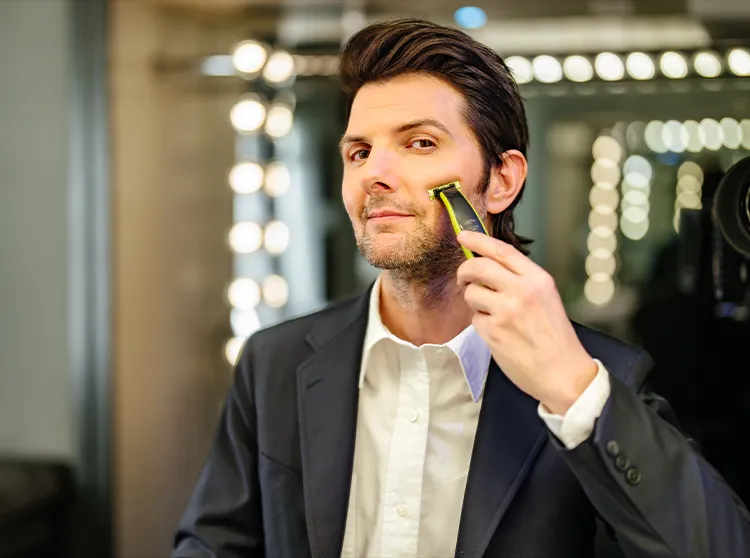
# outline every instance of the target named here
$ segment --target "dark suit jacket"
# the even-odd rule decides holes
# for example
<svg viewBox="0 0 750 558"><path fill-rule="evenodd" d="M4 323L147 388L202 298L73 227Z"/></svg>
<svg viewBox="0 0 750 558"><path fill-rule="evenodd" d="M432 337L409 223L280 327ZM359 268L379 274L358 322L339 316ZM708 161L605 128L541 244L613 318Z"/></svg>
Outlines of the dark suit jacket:
<svg viewBox="0 0 750 558"><path fill-rule="evenodd" d="M586 351L603 362L611 377L611 396L590 438L572 451L565 449L537 415L537 402L516 388L493 362L487 378L467 483L455 556L459 558L584 558L592 555L597 514L611 527L627 557L741 558L750 556L750 515L740 500L679 430L667 402L647 389L646 380L653 363L647 354L601 333L575 325ZM304 557L335 558L341 554L353 461L358 395L358 375L370 301L367 293L355 299L256 333L245 344L210 453L176 535L172 558Z"/></svg>

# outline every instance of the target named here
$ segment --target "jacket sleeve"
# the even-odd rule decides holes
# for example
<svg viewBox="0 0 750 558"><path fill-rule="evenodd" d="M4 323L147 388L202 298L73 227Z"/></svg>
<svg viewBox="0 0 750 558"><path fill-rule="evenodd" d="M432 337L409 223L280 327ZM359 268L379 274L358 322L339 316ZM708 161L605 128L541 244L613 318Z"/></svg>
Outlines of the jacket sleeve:
<svg viewBox="0 0 750 558"><path fill-rule="evenodd" d="M644 351L635 361L625 382L610 373L611 393L590 437L574 449L568 450L552 435L552 440L578 479L597 512L613 530L624 554L629 558L746 558L750 555L750 515L746 507L718 473L699 453L694 442L682 433L667 401L650 390L646 381L654 362Z"/></svg>
<svg viewBox="0 0 750 558"><path fill-rule="evenodd" d="M211 449L175 535L172 558L254 558L264 556L262 518L258 472L255 401L252 378L250 348L251 341L247 341L235 371L233 383L228 393Z"/></svg>

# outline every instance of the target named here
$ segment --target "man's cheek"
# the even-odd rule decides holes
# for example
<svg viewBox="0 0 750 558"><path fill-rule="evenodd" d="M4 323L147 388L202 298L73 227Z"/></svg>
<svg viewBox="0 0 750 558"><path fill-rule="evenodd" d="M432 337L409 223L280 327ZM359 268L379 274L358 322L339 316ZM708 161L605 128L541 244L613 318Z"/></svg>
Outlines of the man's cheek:
<svg viewBox="0 0 750 558"><path fill-rule="evenodd" d="M362 209L362 204L352 192L344 189L342 193L342 196L345 208L351 219L354 220L358 219L361 215Z"/></svg>

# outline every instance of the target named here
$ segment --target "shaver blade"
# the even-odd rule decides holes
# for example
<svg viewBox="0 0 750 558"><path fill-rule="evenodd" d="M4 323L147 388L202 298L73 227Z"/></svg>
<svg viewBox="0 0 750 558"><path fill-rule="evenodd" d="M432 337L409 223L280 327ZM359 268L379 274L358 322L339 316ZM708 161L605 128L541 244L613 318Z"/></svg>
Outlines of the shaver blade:
<svg viewBox="0 0 750 558"><path fill-rule="evenodd" d="M440 192L449 188L454 187L458 190L461 190L460 184L458 181L454 181L428 190L429 199L432 200L436 199Z"/></svg>

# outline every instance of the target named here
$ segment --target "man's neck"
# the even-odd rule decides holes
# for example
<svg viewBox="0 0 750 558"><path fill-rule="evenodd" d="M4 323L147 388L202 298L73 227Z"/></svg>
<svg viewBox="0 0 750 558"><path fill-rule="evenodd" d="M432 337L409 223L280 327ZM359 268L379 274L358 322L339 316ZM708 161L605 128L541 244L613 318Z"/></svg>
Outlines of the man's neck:
<svg viewBox="0 0 750 558"><path fill-rule="evenodd" d="M463 290L457 286L455 275L432 281L428 284L418 284L400 279L391 272L385 272L382 277L380 295L380 313L383 324L396 336L417 346L425 344L443 344L452 339L472 323L473 312L463 300Z"/></svg>

